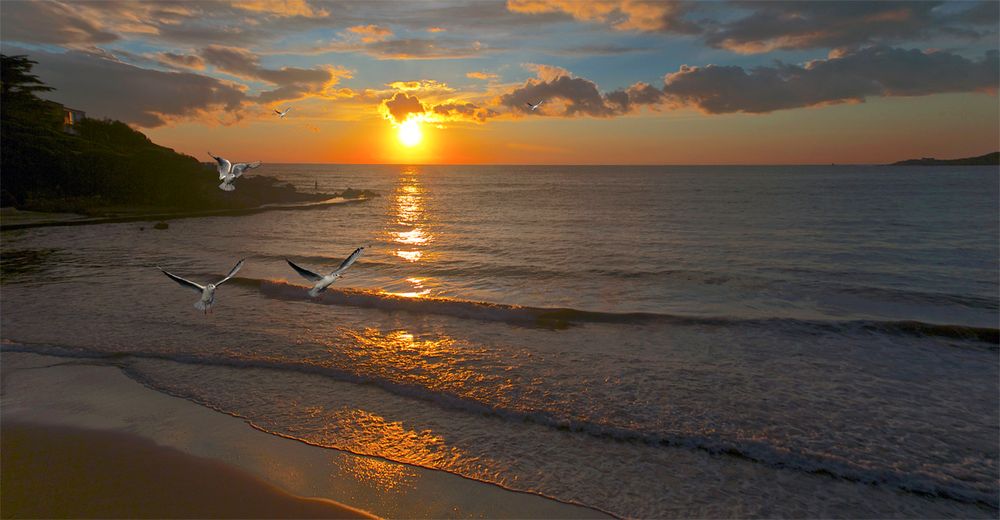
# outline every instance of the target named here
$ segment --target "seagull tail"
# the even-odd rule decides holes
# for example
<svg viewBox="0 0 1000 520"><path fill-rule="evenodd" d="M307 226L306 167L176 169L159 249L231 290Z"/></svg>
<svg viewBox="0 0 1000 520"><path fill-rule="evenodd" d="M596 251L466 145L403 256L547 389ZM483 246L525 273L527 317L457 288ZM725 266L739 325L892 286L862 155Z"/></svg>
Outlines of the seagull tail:
<svg viewBox="0 0 1000 520"><path fill-rule="evenodd" d="M318 296L324 289L325 288L313 287L308 292L309 296L314 298Z"/></svg>
<svg viewBox="0 0 1000 520"><path fill-rule="evenodd" d="M230 192L235 190L236 189L234 185L230 183L222 182L219 186L220 189L224 191Z"/></svg>
<svg viewBox="0 0 1000 520"><path fill-rule="evenodd" d="M206 311L207 307L204 301L198 300L194 305L195 308L201 311Z"/></svg>

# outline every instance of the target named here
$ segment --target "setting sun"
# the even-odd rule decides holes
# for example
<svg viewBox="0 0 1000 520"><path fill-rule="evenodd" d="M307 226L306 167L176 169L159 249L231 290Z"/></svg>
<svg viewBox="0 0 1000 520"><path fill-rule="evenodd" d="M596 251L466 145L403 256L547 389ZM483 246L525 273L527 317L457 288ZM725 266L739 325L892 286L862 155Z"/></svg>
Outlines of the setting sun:
<svg viewBox="0 0 1000 520"><path fill-rule="evenodd" d="M400 125L398 132L398 137L400 141L404 146L411 147L420 143L423 137L417 120L413 119L409 119Z"/></svg>

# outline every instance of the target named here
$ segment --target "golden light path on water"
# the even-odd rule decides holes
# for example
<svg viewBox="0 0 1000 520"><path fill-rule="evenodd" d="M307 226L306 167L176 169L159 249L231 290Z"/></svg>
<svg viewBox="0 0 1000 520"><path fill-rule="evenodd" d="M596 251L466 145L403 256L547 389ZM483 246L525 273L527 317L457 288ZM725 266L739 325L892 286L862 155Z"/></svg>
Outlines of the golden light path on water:
<svg viewBox="0 0 1000 520"><path fill-rule="evenodd" d="M419 170L415 167L404 167L400 175L390 208L391 215L385 230L391 242L395 244L394 255L410 263L416 264L425 256L425 248L433 241L433 235L428 228L428 217L425 206L425 189L419 178ZM415 276L404 279L410 285L410 290L389 291L394 295L413 298L427 295L431 292L425 285L426 278Z"/></svg>

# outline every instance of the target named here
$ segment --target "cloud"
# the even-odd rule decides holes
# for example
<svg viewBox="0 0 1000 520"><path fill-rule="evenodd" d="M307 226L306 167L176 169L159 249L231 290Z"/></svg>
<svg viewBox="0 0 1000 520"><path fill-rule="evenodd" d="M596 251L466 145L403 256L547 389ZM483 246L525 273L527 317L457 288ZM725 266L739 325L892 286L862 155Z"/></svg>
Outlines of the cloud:
<svg viewBox="0 0 1000 520"><path fill-rule="evenodd" d="M650 32L698 33L700 29L697 25L682 19L686 11L684 4L678 1L658 0L590 0L586 1L572 0L507 0L507 7L512 12L528 14L551 13L565 13L580 21L608 23L615 29L624 31L631 30Z"/></svg>
<svg viewBox="0 0 1000 520"><path fill-rule="evenodd" d="M432 112L442 120L453 121L460 120L484 122L489 118L495 117L500 114L495 110L477 105L469 102L463 103L446 103L437 105L432 108Z"/></svg>
<svg viewBox="0 0 1000 520"><path fill-rule="evenodd" d="M363 42L368 43L384 41L394 34L389 28L371 24L368 25L360 25L349 27L348 31L355 34L360 35Z"/></svg>
<svg viewBox="0 0 1000 520"><path fill-rule="evenodd" d="M201 57L193 55L185 55L168 52L162 52L157 54L156 53L156 58L162 63L170 66L188 68L202 70L205 68L205 62Z"/></svg>
<svg viewBox="0 0 1000 520"><path fill-rule="evenodd" d="M976 38L987 34L972 27L979 24L992 25L995 30L997 17L988 18L984 17L990 9L996 12L996 1L987 1L960 12L941 12L941 2L926 1L904 2L781 2L776 1L746 4L753 10L748 15L718 26L707 35L706 42L711 46L745 54L763 53L779 49L796 49L854 47L929 38L935 36L946 35Z"/></svg>
<svg viewBox="0 0 1000 520"><path fill-rule="evenodd" d="M101 22L86 9L81 9L58 2L4 2L2 6L3 17L0 23L4 40L31 43L74 45L90 45L113 42L119 39L118 35L106 29Z"/></svg>
<svg viewBox="0 0 1000 520"><path fill-rule="evenodd" d="M466 77L471 79L486 80L494 80L498 79L498 75L493 73L489 73L480 71L474 71L466 74Z"/></svg>
<svg viewBox="0 0 1000 520"><path fill-rule="evenodd" d="M446 29L441 27L429 27L426 32L434 33L446 32Z"/></svg>
<svg viewBox="0 0 1000 520"><path fill-rule="evenodd" d="M306 0L238 0L231 2L232 6L244 10L269 14L284 17L302 16L303 17L324 17L329 15L328 11L321 9L314 9Z"/></svg>
<svg viewBox="0 0 1000 520"><path fill-rule="evenodd" d="M365 52L380 59L457 59L475 57L489 51L499 49L492 49L478 41L471 41L456 39L440 39L409 38L402 39L373 42L360 49Z"/></svg>
<svg viewBox="0 0 1000 520"><path fill-rule="evenodd" d="M708 65L704 67L682 66L679 71L665 75L664 93L674 102L695 107L704 112L713 114L737 112L762 113L785 109L850 102L863 102L867 97L884 96L916 96L950 92L996 91L1000 74L1000 62L997 51L991 49L980 61L972 60L947 52L929 52L882 47L871 47L830 59L811 61L802 66L782 64L745 70L741 67Z"/></svg>
<svg viewBox="0 0 1000 520"><path fill-rule="evenodd" d="M43 81L57 89L46 97L85 111L93 117L108 117L147 128L163 125L171 118L204 118L209 112L225 110L229 115L216 114L216 120L221 121L239 109L245 98L244 92L237 86L203 75L186 72L166 72L141 68L89 53L74 51L59 54L19 50L19 54L28 54L38 63L33 70Z"/></svg>
<svg viewBox="0 0 1000 520"><path fill-rule="evenodd" d="M259 97L260 102L269 102L298 99L308 95L322 95L325 90L337 84L341 78L351 78L351 72L341 68L329 67L308 69L292 67L284 67L280 69L268 69L261 66L256 55L243 49L215 45L211 45L201 50L200 55L205 62L214 66L219 70L246 79L263 81L279 86L276 89L262 93Z"/></svg>
<svg viewBox="0 0 1000 520"><path fill-rule="evenodd" d="M508 108L514 113L526 113L531 111L528 105L544 100L542 114L569 117L579 116L608 117L625 114L635 110L641 106L653 106L663 101L662 91L657 95L657 89L643 83L638 83L624 90L615 91L605 95L601 93L596 83L585 78L574 77L567 70L560 67L538 64L525 64L526 68L535 71L538 79L529 79L523 85L516 87L501 95L498 100L499 104Z"/></svg>
<svg viewBox="0 0 1000 520"><path fill-rule="evenodd" d="M388 117L397 123L401 123L407 119L412 115L419 115L424 114L426 110L423 105L416 96L410 96L402 92L397 92L391 99L385 100L382 104Z"/></svg>

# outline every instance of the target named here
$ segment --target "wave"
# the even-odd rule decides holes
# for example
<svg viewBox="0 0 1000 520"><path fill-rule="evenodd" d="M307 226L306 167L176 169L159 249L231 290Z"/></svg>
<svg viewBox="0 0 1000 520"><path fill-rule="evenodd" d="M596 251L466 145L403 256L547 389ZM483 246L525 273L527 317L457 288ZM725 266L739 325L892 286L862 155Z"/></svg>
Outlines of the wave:
<svg viewBox="0 0 1000 520"><path fill-rule="evenodd" d="M162 384L154 384L142 375L141 371L128 366L127 359L149 359L201 366L243 369L266 369L318 375L341 382L372 385L398 396L425 401L445 408L517 423L530 423L556 429L619 442L633 442L654 446L686 448L718 455L732 456L777 468L801 471L870 485L887 486L901 491L982 505L995 509L1000 508L995 491L986 484L982 486L958 483L926 473L866 466L832 454L802 451L771 444L766 441L746 439L731 439L721 434L673 432L654 432L585 420L563 417L547 410L517 410L494 405L475 399L405 383L354 373L335 367L295 361L228 356L128 351L102 352L73 347L19 343L4 339L0 345L0 350L82 359L95 359L119 366L129 375L164 392L171 393L169 388L162 388ZM198 400L202 404L212 404Z"/></svg>
<svg viewBox="0 0 1000 520"><path fill-rule="evenodd" d="M466 319L504 322L524 326L555 329L562 329L575 325L594 323L633 325L657 324L670 325L696 325L799 329L811 332L817 331L846 334L871 333L966 340L989 344L988 348L996 351L1000 346L1000 329L950 324L938 324L915 321L843 320L805 320L786 318L750 318L704 317L642 312L621 313L592 311L569 308L547 308L443 298L407 297L379 291L347 289L329 289L315 298L309 297L304 287L281 281L241 278L235 278L235 283L258 290L265 296L281 300L309 302L318 304L369 308L387 311L402 311L420 314L434 314Z"/></svg>

